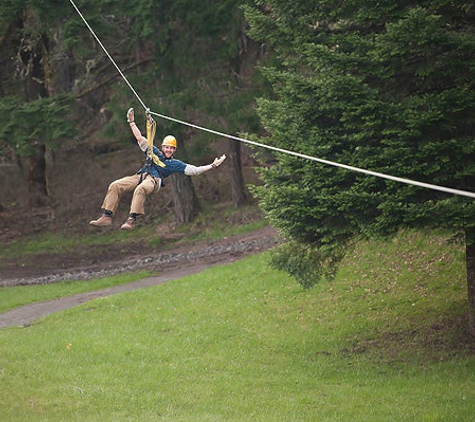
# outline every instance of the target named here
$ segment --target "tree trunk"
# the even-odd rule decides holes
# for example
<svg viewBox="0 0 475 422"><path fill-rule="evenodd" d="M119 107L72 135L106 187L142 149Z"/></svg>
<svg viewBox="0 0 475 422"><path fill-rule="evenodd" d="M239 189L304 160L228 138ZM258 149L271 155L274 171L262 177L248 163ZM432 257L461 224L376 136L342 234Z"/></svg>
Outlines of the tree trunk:
<svg viewBox="0 0 475 422"><path fill-rule="evenodd" d="M44 55L44 41L40 35L33 36L26 30L36 25L35 15L30 11L27 11L25 20L23 23L25 27L23 37L21 41L25 46L25 52L21 59L21 63L25 69L22 72L24 79L24 100L28 102L48 95L46 87L44 82L48 65L47 64L47 59ZM49 205L49 197L46 167L46 147L40 139L29 139L30 146L32 153L29 157L28 186L29 192L29 201L30 209L41 208Z"/></svg>
<svg viewBox="0 0 475 422"><path fill-rule="evenodd" d="M24 68L24 101L33 101L41 97L53 97L57 94L69 91L71 79L69 60L68 56L64 53L61 33L58 29L50 38L46 33L40 34L28 29L38 27L38 19L32 9L26 9L25 19L22 23L24 27L21 43L24 47L24 53L21 57L21 64ZM29 203L31 208L41 208L50 206L50 194L48 186L48 161L46 155L48 148L41 139L30 139L32 152L29 161L28 183L29 189Z"/></svg>
<svg viewBox="0 0 475 422"><path fill-rule="evenodd" d="M68 91L71 83L71 75L68 55L63 50L62 35L58 29L50 38L45 34L30 40L32 53L24 65L30 69L27 84L27 91L26 100L31 101L39 97L51 97ZM32 140L34 152L30 157L28 179L30 208L42 208L51 206L51 201L48 181L49 165L46 155L49 147L40 140ZM30 19L35 19L31 13Z"/></svg>
<svg viewBox="0 0 475 422"><path fill-rule="evenodd" d="M468 318L469 330L472 336L475 336L475 230L471 229L467 229L465 233L466 241L466 260L467 282L468 308Z"/></svg>
<svg viewBox="0 0 475 422"><path fill-rule="evenodd" d="M175 215L175 220L177 224L190 223L198 213L200 208L191 179L191 178L181 174L173 174L167 181L171 179L172 185L172 194L174 203Z"/></svg>
<svg viewBox="0 0 475 422"><path fill-rule="evenodd" d="M49 206L49 200L48 181L46 169L46 146L41 143L36 146L34 154L29 157L28 185L29 191L29 203L30 209L40 208Z"/></svg>
<svg viewBox="0 0 475 422"><path fill-rule="evenodd" d="M199 212L200 208L199 203L194 188L191 177L186 176L182 174L173 174L168 180L170 180L172 184L172 195L174 203L175 213L175 221L177 224L190 223ZM186 161L186 155L185 146L183 141L181 138L177 140L178 144L178 149L182 158Z"/></svg>
<svg viewBox="0 0 475 422"><path fill-rule="evenodd" d="M248 28L246 23L243 20L239 34L237 54L233 57L230 64L233 71L236 76L237 84L243 89L249 89L250 84L252 87L252 80L251 76L254 71L252 64L259 55L256 43L247 37ZM241 150L241 143L236 141L230 141L229 146L229 158L230 178L233 206L237 208L245 204L248 199L247 190L245 185L242 171Z"/></svg>
<svg viewBox="0 0 475 422"><path fill-rule="evenodd" d="M241 151L241 143L234 141L229 141L229 161L230 175L232 198L233 207L237 208L245 204L247 200L246 191L242 170Z"/></svg>

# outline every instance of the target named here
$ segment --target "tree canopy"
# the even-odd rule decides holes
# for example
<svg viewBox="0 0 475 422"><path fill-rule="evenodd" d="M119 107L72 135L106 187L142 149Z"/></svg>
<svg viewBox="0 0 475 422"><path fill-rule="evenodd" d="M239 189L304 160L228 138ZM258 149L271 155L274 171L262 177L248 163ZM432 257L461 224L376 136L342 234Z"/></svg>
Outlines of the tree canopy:
<svg viewBox="0 0 475 422"><path fill-rule="evenodd" d="M299 0L291 2L281 0L255 1L245 8L253 38L268 45L275 53L275 62L263 70L273 88L273 96L259 99L259 114L269 135L263 142L328 160L419 181L475 191L475 72L475 8L472 3L448 1L400 2L384 1L380 2L356 1L335 2ZM362 236L388 236L403 227L444 227L456 233L464 232L468 242L472 242L475 225L475 201L465 198L322 165L285 155L278 155L278 164L261 172L264 186L254 188L263 210L290 241L274 258L275 264L295 275L302 285L311 286L323 276L331 276L353 240Z"/></svg>
<svg viewBox="0 0 475 422"><path fill-rule="evenodd" d="M259 86L252 81L252 72L245 74L238 69L240 58L246 54L244 19L237 0L228 0L217 3L213 1L144 1L127 4L119 2L80 0L77 5L119 66L148 106L164 114L174 115L184 120L215 119L229 126L229 131L235 131L250 124L252 130L256 130L258 122L253 107L253 91ZM83 120L98 117L95 113L105 104L113 115L105 132L110 136L117 135L115 127L118 120L123 121L124 103L136 106L137 102L69 2L50 0L39 1L13 0L0 5L0 91L3 96L17 96L23 103L58 94L67 94L82 102L78 112ZM186 129L169 122L156 122L182 133L186 133ZM210 137L203 133L196 133L196 144L201 146ZM194 152L198 154L202 148L196 147Z"/></svg>

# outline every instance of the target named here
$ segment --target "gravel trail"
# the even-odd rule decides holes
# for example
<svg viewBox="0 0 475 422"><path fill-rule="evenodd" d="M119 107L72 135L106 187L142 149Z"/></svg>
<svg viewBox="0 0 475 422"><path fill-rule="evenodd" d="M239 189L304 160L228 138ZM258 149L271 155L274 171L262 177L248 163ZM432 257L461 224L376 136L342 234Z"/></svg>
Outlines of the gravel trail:
<svg viewBox="0 0 475 422"><path fill-rule="evenodd" d="M12 327L16 326L27 327L40 317L72 307L97 298L123 292L165 283L191 274L195 274L214 265L229 263L242 258L248 255L266 250L276 245L277 241L275 233L272 229L266 228L244 236L229 238L207 244L201 244L195 247L155 254L122 261L111 262L92 268L79 268L60 271L45 275L30 277L9 278L0 281L0 286L28 285L52 283L67 280L86 280L144 270L156 271L158 275L122 285L95 291L83 293L58 299L30 304L16 308L0 314L0 328Z"/></svg>

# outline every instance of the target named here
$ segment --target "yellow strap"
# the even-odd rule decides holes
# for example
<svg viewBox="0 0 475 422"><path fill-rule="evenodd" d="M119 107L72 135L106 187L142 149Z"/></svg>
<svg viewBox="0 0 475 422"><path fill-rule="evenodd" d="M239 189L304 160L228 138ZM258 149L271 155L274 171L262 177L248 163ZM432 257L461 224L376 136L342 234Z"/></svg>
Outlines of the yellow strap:
<svg viewBox="0 0 475 422"><path fill-rule="evenodd" d="M146 112L146 123L147 139L148 153L148 157L152 159L155 164L161 167L166 167L166 165L159 159L157 155L153 153L153 143L156 131L156 123L151 116L149 112Z"/></svg>
<svg viewBox="0 0 475 422"><path fill-rule="evenodd" d="M153 147L153 143L155 134L156 124L152 117L151 116L151 115L147 110L146 115L146 123L147 141L147 145L149 149L149 151L151 151Z"/></svg>
<svg viewBox="0 0 475 422"><path fill-rule="evenodd" d="M157 155L152 152L151 155L151 157L153 161L155 164L160 166L161 167L166 167L166 165L161 161L160 160Z"/></svg>

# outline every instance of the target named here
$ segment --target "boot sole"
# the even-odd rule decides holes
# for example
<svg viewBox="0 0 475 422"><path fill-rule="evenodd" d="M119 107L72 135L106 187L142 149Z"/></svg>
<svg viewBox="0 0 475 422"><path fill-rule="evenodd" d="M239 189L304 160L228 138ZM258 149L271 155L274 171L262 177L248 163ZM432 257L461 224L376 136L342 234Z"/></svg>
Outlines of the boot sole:
<svg viewBox="0 0 475 422"><path fill-rule="evenodd" d="M121 230L126 230L130 231L135 229L135 227L131 227L127 226L123 227L125 226L121 226Z"/></svg>
<svg viewBox="0 0 475 422"><path fill-rule="evenodd" d="M109 227L113 224L112 223L106 224L98 224L94 222L91 221L89 224L95 227Z"/></svg>

